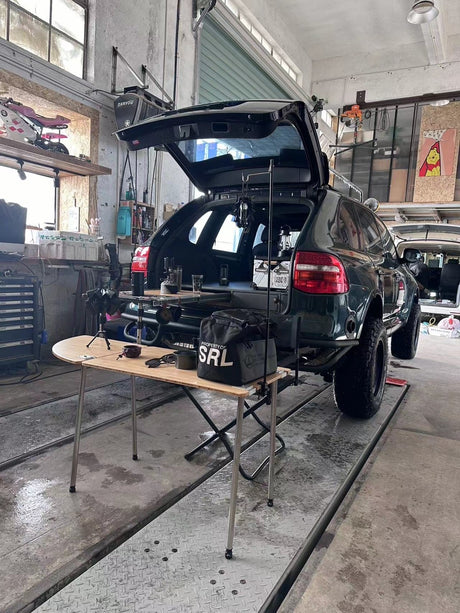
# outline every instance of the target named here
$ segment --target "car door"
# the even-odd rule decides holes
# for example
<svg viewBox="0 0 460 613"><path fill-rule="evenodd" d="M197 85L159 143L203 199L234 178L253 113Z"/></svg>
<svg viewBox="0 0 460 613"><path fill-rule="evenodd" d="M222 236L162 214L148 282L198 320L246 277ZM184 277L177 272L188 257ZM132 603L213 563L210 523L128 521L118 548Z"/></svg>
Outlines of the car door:
<svg viewBox="0 0 460 613"><path fill-rule="evenodd" d="M385 228L382 229L377 219L370 210L362 206L358 206L359 214L360 224L365 251L371 259L373 263L375 273L377 277L376 281L382 295L384 304L384 314L386 318L391 315L395 309L396 297L394 283L394 277L395 269L393 265L396 263L385 255L388 245L386 246L383 238L384 234Z"/></svg>
<svg viewBox="0 0 460 613"><path fill-rule="evenodd" d="M398 302L399 288L402 277L399 271L400 264L395 245L388 230L382 222L371 213L375 220L379 229L382 241L382 252L378 262L376 262L378 274L383 278L384 292L384 312L389 315L395 314L399 309Z"/></svg>

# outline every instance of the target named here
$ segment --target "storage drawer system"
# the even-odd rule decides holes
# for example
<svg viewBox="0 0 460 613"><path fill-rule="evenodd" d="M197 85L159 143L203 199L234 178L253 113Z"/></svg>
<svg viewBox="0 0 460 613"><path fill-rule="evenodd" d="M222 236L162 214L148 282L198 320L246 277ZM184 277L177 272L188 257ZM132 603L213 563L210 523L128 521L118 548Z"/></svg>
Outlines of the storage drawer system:
<svg viewBox="0 0 460 613"><path fill-rule="evenodd" d="M19 362L26 362L39 359L40 350L41 316L38 297L39 287L39 281L35 277L29 276L11 277L0 278L0 369Z"/></svg>

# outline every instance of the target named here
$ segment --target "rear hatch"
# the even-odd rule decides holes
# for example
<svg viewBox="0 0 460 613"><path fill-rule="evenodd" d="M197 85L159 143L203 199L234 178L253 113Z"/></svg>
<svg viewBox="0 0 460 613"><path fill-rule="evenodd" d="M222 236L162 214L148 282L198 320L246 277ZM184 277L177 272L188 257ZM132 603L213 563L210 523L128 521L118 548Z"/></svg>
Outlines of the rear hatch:
<svg viewBox="0 0 460 613"><path fill-rule="evenodd" d="M242 101L217 103L167 112L116 132L117 138L127 142L129 150L138 150L150 147L165 149L171 154L197 188L204 192L216 192L242 188L242 175L252 174L250 186L269 185L268 169L271 159L274 164L273 180L276 185L289 185L312 188L328 182L315 129L308 111L303 103L283 100L265 100L261 101Z"/></svg>
<svg viewBox="0 0 460 613"><path fill-rule="evenodd" d="M423 252L437 251L443 253L460 256L460 225L436 224L405 224L393 226L392 231L395 236L399 256L405 248L413 248L418 249Z"/></svg>

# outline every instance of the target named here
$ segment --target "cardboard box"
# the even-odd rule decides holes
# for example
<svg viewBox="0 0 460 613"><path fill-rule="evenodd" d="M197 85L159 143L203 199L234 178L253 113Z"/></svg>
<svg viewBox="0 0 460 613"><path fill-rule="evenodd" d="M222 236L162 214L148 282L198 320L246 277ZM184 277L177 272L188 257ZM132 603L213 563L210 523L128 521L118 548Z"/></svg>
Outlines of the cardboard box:
<svg viewBox="0 0 460 613"><path fill-rule="evenodd" d="M284 260L280 261L271 261L270 282L270 288L286 290L289 284L291 263L289 260ZM255 259L253 267L253 284L256 289L267 289L268 275L268 261L261 259Z"/></svg>

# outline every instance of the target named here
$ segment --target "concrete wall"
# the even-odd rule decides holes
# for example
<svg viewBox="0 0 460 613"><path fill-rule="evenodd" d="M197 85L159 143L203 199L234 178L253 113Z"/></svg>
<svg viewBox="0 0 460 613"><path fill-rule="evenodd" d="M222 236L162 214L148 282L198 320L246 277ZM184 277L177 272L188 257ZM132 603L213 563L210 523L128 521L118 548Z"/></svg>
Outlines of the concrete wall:
<svg viewBox="0 0 460 613"><path fill-rule="evenodd" d="M171 96L173 92L174 51L177 5L175 0L131 0L90 0L91 23L89 29L89 72L87 81L79 79L0 39L0 61L4 70L97 110L99 114L99 146L97 163L112 168L112 175L99 177L97 181L97 209L101 222L100 230L105 242L115 242L119 185L126 146L117 141L113 133L116 129L113 107L113 98L97 90L111 91L112 46L116 46L136 72L141 73L141 65L145 64ZM71 265L63 269L49 268L42 261L26 261L43 283L49 344L42 353L47 356L53 343L71 334L73 323L73 307L79 270ZM182 0L179 36L177 82L177 107L189 105L193 101L195 42L191 29L192 17L192 1ZM177 203L188 200L189 182L172 161L164 161L158 203L170 202ZM137 174L139 178L138 195L145 189L146 153L140 152L138 156ZM135 79L121 65L117 73L117 90L135 83ZM19 264L0 264L0 274L5 267L21 273L24 268ZM120 258L129 263L131 247L121 248ZM152 83L150 91L156 95L160 94ZM134 173L134 155L132 155Z"/></svg>
<svg viewBox="0 0 460 613"><path fill-rule="evenodd" d="M350 57L335 58L313 62L312 90L321 97L328 99L330 109L335 110L347 104L355 104L357 91L366 90L366 101L370 102L394 98L416 96L428 93L439 93L460 90L460 41L455 37L449 40L449 61L441 64L429 65L426 49L423 44L401 46L393 53L363 54Z"/></svg>

